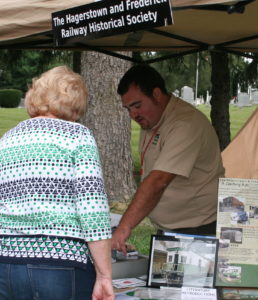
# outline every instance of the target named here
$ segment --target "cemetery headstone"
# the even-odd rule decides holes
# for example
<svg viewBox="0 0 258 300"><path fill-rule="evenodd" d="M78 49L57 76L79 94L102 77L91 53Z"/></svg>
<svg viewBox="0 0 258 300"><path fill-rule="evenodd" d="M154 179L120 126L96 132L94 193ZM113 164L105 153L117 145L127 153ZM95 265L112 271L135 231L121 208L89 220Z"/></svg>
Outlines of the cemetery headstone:
<svg viewBox="0 0 258 300"><path fill-rule="evenodd" d="M257 90L253 92L252 95L253 103L254 105L258 105L258 90Z"/></svg>
<svg viewBox="0 0 258 300"><path fill-rule="evenodd" d="M241 107L250 106L251 106L250 97L248 93L242 92L238 94L237 99L237 104L236 102L237 106Z"/></svg>
<svg viewBox="0 0 258 300"><path fill-rule="evenodd" d="M194 104L194 93L192 88L187 86L184 86L181 90L181 97L183 100L192 104Z"/></svg>

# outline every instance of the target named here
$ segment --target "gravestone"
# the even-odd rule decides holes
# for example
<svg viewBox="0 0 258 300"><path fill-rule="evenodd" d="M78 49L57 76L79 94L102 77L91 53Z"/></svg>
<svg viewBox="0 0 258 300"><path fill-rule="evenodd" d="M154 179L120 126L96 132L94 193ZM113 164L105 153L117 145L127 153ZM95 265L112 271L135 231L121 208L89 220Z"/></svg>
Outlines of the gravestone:
<svg viewBox="0 0 258 300"><path fill-rule="evenodd" d="M238 94L237 97L237 101L236 105L240 107L251 106L250 97L248 93L247 93L242 92Z"/></svg>
<svg viewBox="0 0 258 300"><path fill-rule="evenodd" d="M194 104L194 93L192 88L187 86L184 86L181 90L181 97L183 100L192 104Z"/></svg>
<svg viewBox="0 0 258 300"><path fill-rule="evenodd" d="M257 90L253 92L252 95L253 103L254 105L258 105L258 90Z"/></svg>
<svg viewBox="0 0 258 300"><path fill-rule="evenodd" d="M179 90L176 89L173 93L174 96L179 97Z"/></svg>
<svg viewBox="0 0 258 300"><path fill-rule="evenodd" d="M204 104L204 98L202 97L198 98L196 98L195 103L196 105L200 105Z"/></svg>
<svg viewBox="0 0 258 300"><path fill-rule="evenodd" d="M210 106L211 94L210 96L208 89L206 92L206 102L205 100L206 105Z"/></svg>
<svg viewBox="0 0 258 300"><path fill-rule="evenodd" d="M25 103L25 99L23 98L22 97L19 105L20 108L24 108L25 106L24 101Z"/></svg>

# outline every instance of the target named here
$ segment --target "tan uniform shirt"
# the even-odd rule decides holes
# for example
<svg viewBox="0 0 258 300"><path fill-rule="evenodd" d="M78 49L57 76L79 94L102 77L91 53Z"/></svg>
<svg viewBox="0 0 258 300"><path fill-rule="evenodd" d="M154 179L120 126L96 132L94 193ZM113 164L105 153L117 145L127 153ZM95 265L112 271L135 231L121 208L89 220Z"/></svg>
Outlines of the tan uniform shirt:
<svg viewBox="0 0 258 300"><path fill-rule="evenodd" d="M142 179L148 175L152 170L158 170L172 173L177 175L168 186L163 194L161 199L158 204L149 215L150 219L161 228L166 229L171 229L192 227L196 227L210 223L216 220L218 185L218 178L224 176L224 169L222 165L221 155L217 136L208 119L199 111L191 105L180 99L172 96L158 124L150 130L142 130L140 141L140 152L144 151L154 132L157 130L145 152L143 166L143 172Z"/></svg>

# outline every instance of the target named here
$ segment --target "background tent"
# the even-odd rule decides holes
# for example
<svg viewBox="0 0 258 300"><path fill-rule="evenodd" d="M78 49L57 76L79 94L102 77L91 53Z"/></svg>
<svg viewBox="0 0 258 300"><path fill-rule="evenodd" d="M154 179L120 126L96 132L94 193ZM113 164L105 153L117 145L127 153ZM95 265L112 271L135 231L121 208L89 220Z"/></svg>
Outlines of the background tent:
<svg viewBox="0 0 258 300"><path fill-rule="evenodd" d="M247 56L251 56L245 52L258 52L258 34L257 30L258 10L258 0L233 1L223 0L171 0L174 20L174 25L167 26L144 31L133 32L102 38L92 40L82 41L78 44L66 46L66 48L86 50L87 49L116 55L113 51L169 51L177 55L181 55L198 51L216 49L229 52L233 51ZM38 48L45 49L49 49L54 47L51 23L51 13L69 8L93 2L80 0L70 1L66 0L62 1L54 0L49 1L19 0L0 0L0 48L16 48L24 49L28 48L33 49Z"/></svg>
<svg viewBox="0 0 258 300"><path fill-rule="evenodd" d="M222 153L223 164L225 168L225 177L236 178L258 179L258 107L232 141L225 149Z"/></svg>

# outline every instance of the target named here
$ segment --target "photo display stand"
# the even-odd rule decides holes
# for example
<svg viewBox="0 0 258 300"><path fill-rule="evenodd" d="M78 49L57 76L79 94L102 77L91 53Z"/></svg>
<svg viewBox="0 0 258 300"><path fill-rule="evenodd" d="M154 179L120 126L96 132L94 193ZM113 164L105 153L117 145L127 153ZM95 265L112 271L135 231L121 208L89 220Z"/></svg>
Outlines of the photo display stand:
<svg viewBox="0 0 258 300"><path fill-rule="evenodd" d="M215 237L210 237L190 235L185 234L169 233L169 235L151 235L151 242L148 271L147 282L147 287L179 287L177 288L185 287L214 288L217 261L218 241Z"/></svg>
<svg viewBox="0 0 258 300"><path fill-rule="evenodd" d="M216 286L221 287L238 287L234 290L229 288L225 288L223 298L228 299L232 295L232 299L241 299L236 296L243 294L249 299L246 295L250 292L250 299L258 299L258 290L248 289L241 290L240 288L258 288L258 180L254 179L220 178L219 185L217 227L217 237L219 241L218 260L217 267Z"/></svg>

